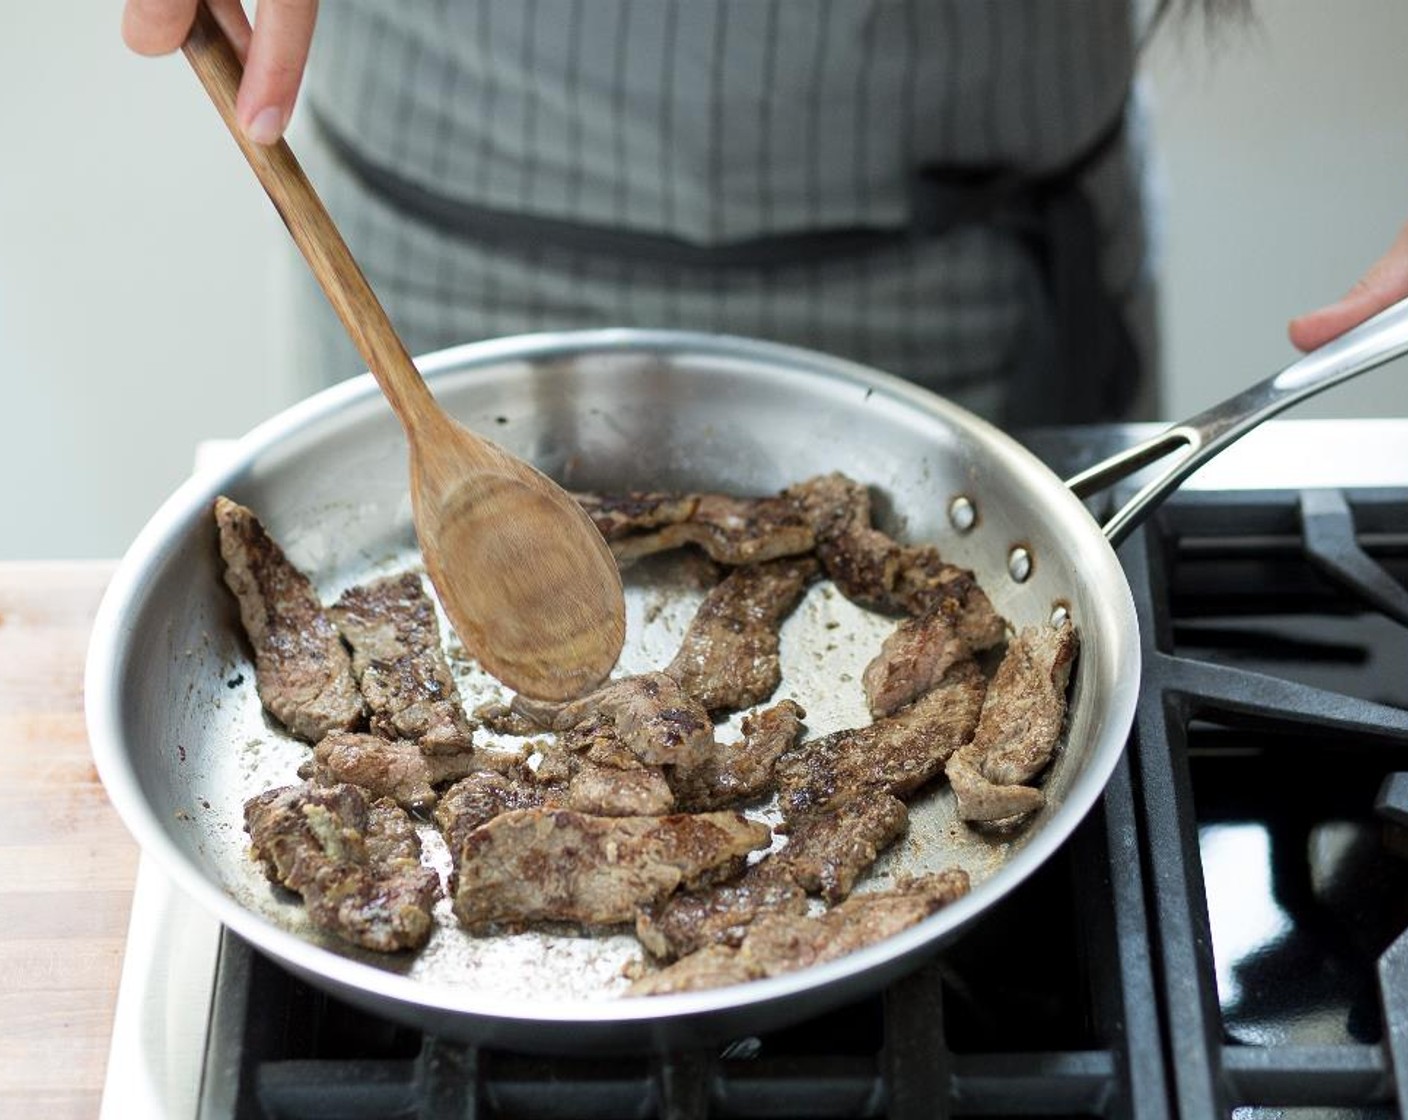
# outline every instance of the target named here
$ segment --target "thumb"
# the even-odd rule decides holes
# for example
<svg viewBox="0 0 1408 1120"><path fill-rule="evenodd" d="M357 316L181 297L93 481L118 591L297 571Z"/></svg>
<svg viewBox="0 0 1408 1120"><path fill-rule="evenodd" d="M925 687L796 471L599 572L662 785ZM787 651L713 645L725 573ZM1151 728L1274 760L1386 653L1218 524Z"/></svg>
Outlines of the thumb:
<svg viewBox="0 0 1408 1120"><path fill-rule="evenodd" d="M1287 330L1291 341L1301 351L1312 350L1329 341L1397 301L1408 296L1408 224L1399 231L1391 247L1339 301L1292 319Z"/></svg>

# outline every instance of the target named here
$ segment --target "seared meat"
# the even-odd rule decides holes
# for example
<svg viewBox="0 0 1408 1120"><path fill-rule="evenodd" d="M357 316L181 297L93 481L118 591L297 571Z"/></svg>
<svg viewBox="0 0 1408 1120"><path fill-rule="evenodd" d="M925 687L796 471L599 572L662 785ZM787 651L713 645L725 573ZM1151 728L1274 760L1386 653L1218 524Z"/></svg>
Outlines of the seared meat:
<svg viewBox="0 0 1408 1120"><path fill-rule="evenodd" d="M794 820L835 803L869 797L881 792L903 798L939 774L950 755L971 737L978 721L986 685L980 670L970 659L953 665L934 688L901 711L861 728L841 731L799 745L779 758L776 769L781 806L787 819Z"/></svg>
<svg viewBox="0 0 1408 1120"><path fill-rule="evenodd" d="M307 577L293 566L250 510L224 497L218 497L214 508L226 583L238 601L242 624L254 651L257 690L264 707L297 737L315 743L331 730L351 730L360 724L365 710L354 680L348 654Z"/></svg>
<svg viewBox="0 0 1408 1120"><path fill-rule="evenodd" d="M709 712L744 709L768 699L781 681L779 628L820 570L815 558L805 557L778 560L736 569L710 592L693 619L677 654L664 671Z"/></svg>
<svg viewBox="0 0 1408 1120"><path fill-rule="evenodd" d="M638 906L657 902L681 886L689 887L737 872L749 852L769 846L770 829L732 812L658 817L596 817L570 811L525 810L505 812L463 838L453 910L464 925L473 930L493 923L562 920L595 926L630 922Z"/></svg>
<svg viewBox="0 0 1408 1120"><path fill-rule="evenodd" d="M418 574L405 573L347 589L330 610L331 617L352 649L352 668L370 710L370 730L385 738L416 740L427 753L457 753L471 748L472 731L442 648L440 630L435 610Z"/></svg>
<svg viewBox="0 0 1408 1120"><path fill-rule="evenodd" d="M610 720L620 741L643 762L652 765L695 766L713 751L713 726L707 712L683 691L676 680L662 673L652 672L612 681L584 698L563 704L531 700L522 696L514 697L514 709L541 727L565 732L598 715Z"/></svg>
<svg viewBox="0 0 1408 1120"><path fill-rule="evenodd" d="M624 494L579 493L572 495L587 513L608 544L633 534L681 523L689 518L699 504L699 495L652 492L628 492Z"/></svg>
<svg viewBox="0 0 1408 1120"><path fill-rule="evenodd" d="M569 784L566 803L569 808L583 813L604 816L655 816L670 813L675 807L674 796L660 768L645 766L637 762L634 766L620 768L600 765L584 758Z"/></svg>
<svg viewBox="0 0 1408 1120"><path fill-rule="evenodd" d="M447 885L452 897L456 893L461 855L466 838L477 829L505 812L543 807L551 809L562 807L565 789L562 785L538 780L526 767L516 773L474 772L452 786L441 795L434 813L435 822L445 840L451 859L451 871Z"/></svg>
<svg viewBox="0 0 1408 1120"><path fill-rule="evenodd" d="M441 795L434 813L435 821L445 838L451 854L457 858L465 838L473 831L502 813L514 810L560 805L561 787L537 781L526 771L515 774L477 771L455 783Z"/></svg>
<svg viewBox="0 0 1408 1120"><path fill-rule="evenodd" d="M849 895L856 881L875 861L879 853L903 833L908 825L908 810L902 801L883 793L836 804L828 811L809 815L793 826L788 845L771 860L806 892L820 894L829 904L835 904Z"/></svg>
<svg viewBox="0 0 1408 1120"><path fill-rule="evenodd" d="M578 494L577 498L602 531L618 561L624 564L651 554L695 544L717 562L729 565L749 564L809 552L814 544L812 529L791 503L782 497L740 498L717 494L679 495L655 494L633 494L617 497Z"/></svg>
<svg viewBox="0 0 1408 1120"><path fill-rule="evenodd" d="M983 775L980 768L981 753L969 743L953 755L946 765L946 774L955 795L960 819L972 822L1009 821L1036 811L1045 804L1045 796L1039 789L1019 784L994 784Z"/></svg>
<svg viewBox="0 0 1408 1120"><path fill-rule="evenodd" d="M819 893L832 905L842 900L883 849L906 829L908 815L904 803L883 794L805 818L794 829L785 848L749 866L737 881L673 895L660 904L644 907L636 917L636 936L655 957L673 960L715 943L738 945L751 923L763 914L806 913L806 893Z"/></svg>
<svg viewBox="0 0 1408 1120"><path fill-rule="evenodd" d="M805 481L784 492L812 527L817 540L816 551L826 572L844 596L858 604L890 614L922 615L944 599L959 601L962 632L981 643L982 635L995 633L988 646L1001 639L1002 623L969 571L944 562L933 545L903 545L873 526L870 494L865 486L837 472Z"/></svg>
<svg viewBox="0 0 1408 1120"><path fill-rule="evenodd" d="M972 577L952 579L922 614L905 620L885 640L878 655L865 668L862 681L871 712L878 717L891 714L934 686L954 663L999 644L1005 633L1006 625ZM956 568L950 571L967 576Z"/></svg>
<svg viewBox="0 0 1408 1120"><path fill-rule="evenodd" d="M253 841L252 854L263 862L270 879L302 895L312 922L361 947L381 952L420 947L428 939L432 926L431 909L440 889L436 872L420 863L420 843L405 813L387 798L370 802L363 791L349 783L325 787L291 786L269 790L245 803L245 825Z"/></svg>
<svg viewBox="0 0 1408 1120"><path fill-rule="evenodd" d="M671 812L675 806L674 797L661 767L644 763L621 742L612 721L599 714L561 735L560 745L567 753L564 759L569 775L566 807L585 813L607 816L653 816Z"/></svg>
<svg viewBox="0 0 1408 1120"><path fill-rule="evenodd" d="M390 797L407 810L429 810L436 802L435 787L461 778L477 770L511 765L513 756L501 755L496 758L485 752L468 750L453 754L425 754L417 743L405 740L388 740L376 735L333 731L315 746L313 759L299 768L299 776L320 785L330 785L345 782L361 786L376 797Z"/></svg>
<svg viewBox="0 0 1408 1120"><path fill-rule="evenodd" d="M785 913L765 913L749 924L739 946L711 945L633 983L628 994L642 996L708 989L778 975L832 960L893 935L917 923L968 892L968 877L962 870L955 869L903 882L891 890L857 895L815 917Z"/></svg>
<svg viewBox="0 0 1408 1120"><path fill-rule="evenodd" d="M1057 626L1026 627L1012 640L992 680L972 742L950 759L946 770L956 796L961 818L973 821L999 820L1033 811L1045 803L1041 793L1022 784L1034 778L1049 763L1065 718L1067 682L1079 648L1074 628L1068 620Z"/></svg>
<svg viewBox="0 0 1408 1120"><path fill-rule="evenodd" d="M749 866L737 880L701 889L673 894L660 903L643 906L636 915L635 935L652 954L661 960L673 960L714 944L738 945L749 927L763 913L805 914L807 907L806 894L773 855Z"/></svg>
<svg viewBox="0 0 1408 1120"><path fill-rule="evenodd" d="M680 805L694 811L722 808L743 800L758 797L772 789L778 757L795 745L802 732L805 712L795 701L783 700L775 706L743 718L741 740L732 744L715 744L714 750L693 768L673 767L669 774L669 782Z"/></svg>
<svg viewBox="0 0 1408 1120"><path fill-rule="evenodd" d="M472 716L494 734L514 736L531 736L542 730L543 725L515 710L511 705L500 702L488 702L475 709Z"/></svg>

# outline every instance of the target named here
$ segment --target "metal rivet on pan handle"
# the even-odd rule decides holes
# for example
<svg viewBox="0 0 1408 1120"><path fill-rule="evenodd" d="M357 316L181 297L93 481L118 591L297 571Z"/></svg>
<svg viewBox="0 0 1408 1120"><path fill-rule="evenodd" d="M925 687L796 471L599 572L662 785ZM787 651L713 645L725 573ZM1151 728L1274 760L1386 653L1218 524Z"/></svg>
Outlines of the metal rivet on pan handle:
<svg viewBox="0 0 1408 1120"><path fill-rule="evenodd" d="M967 496L959 495L952 499L948 508L948 517L954 529L961 533L969 532L977 523L977 511L972 501Z"/></svg>
<svg viewBox="0 0 1408 1120"><path fill-rule="evenodd" d="M1013 580L1020 583L1025 581L1030 577L1033 567L1033 562L1030 552L1024 546L1016 546L1009 552L1008 561L1008 568L1009 574Z"/></svg>
<svg viewBox="0 0 1408 1120"><path fill-rule="evenodd" d="M1050 624L1054 627L1059 627L1069 619L1070 613L1068 605L1063 602L1058 602L1054 604L1050 617Z"/></svg>

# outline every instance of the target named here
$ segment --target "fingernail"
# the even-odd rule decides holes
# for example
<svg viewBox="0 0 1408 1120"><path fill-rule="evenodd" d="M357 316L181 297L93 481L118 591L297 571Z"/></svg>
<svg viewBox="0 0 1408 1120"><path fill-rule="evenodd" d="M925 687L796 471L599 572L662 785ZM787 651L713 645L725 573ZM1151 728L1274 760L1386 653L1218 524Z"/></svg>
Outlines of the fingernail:
<svg viewBox="0 0 1408 1120"><path fill-rule="evenodd" d="M281 138L284 128L284 116L280 109L270 106L258 112L250 122L245 131L248 138L255 143L268 146Z"/></svg>

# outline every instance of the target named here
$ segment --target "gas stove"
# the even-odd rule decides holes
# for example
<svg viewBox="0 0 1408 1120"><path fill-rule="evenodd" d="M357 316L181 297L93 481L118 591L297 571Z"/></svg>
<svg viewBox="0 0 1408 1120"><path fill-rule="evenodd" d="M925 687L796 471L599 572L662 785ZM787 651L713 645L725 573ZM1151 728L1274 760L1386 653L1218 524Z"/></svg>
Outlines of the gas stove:
<svg viewBox="0 0 1408 1120"><path fill-rule="evenodd" d="M301 983L206 918L144 862L139 877L106 1087L103 1117L831 1117L951 1115L1408 1117L1408 421L1291 421L1266 424L1201 471L1120 549L1139 614L1145 662L1135 731L1098 807L1053 859L916 973L877 996L820 1018L704 1051L590 1060L517 1055L455 1044L371 1017ZM1026 442L1065 476L1154 429L1124 426L1033 432Z"/></svg>

